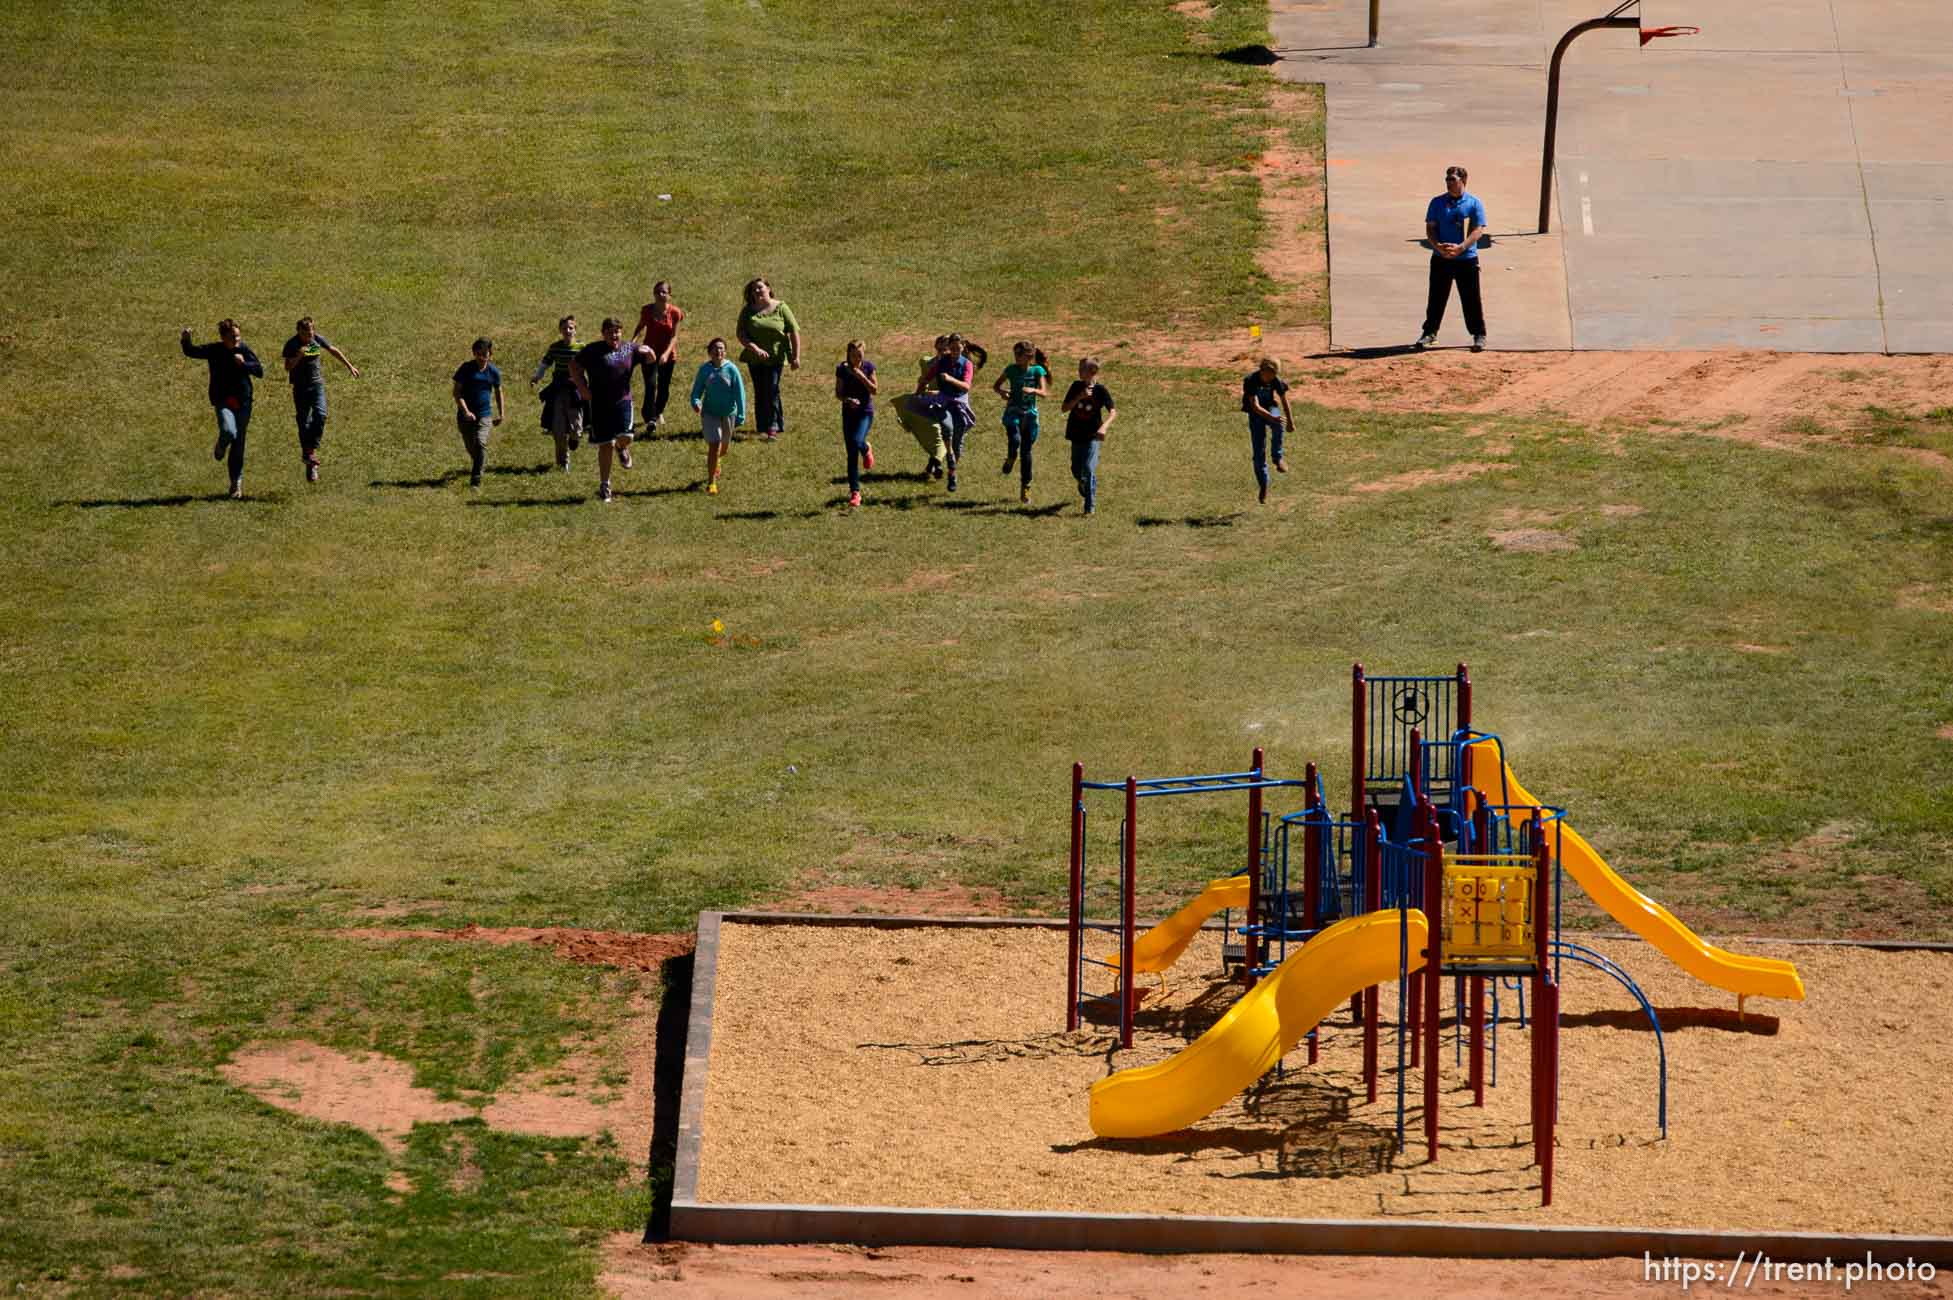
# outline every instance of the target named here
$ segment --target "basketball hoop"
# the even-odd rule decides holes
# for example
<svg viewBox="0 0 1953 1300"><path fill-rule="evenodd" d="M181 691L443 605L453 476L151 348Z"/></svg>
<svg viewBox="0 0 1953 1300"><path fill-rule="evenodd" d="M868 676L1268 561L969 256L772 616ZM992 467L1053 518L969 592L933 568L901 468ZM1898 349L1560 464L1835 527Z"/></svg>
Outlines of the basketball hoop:
<svg viewBox="0 0 1953 1300"><path fill-rule="evenodd" d="M1699 26L1675 25L1640 30L1639 35L1640 46L1645 47L1652 39L1697 35L1701 30Z"/></svg>

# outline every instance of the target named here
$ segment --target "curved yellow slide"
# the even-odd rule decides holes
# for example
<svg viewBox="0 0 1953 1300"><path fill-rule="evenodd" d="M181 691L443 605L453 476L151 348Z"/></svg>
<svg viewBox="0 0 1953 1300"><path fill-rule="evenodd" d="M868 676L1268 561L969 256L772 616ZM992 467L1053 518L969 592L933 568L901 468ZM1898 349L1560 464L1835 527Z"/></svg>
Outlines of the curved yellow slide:
<svg viewBox="0 0 1953 1300"><path fill-rule="evenodd" d="M1090 1123L1095 1135L1117 1138L1147 1137L1182 1129L1201 1119L1264 1075L1323 1018L1357 992L1395 977L1399 968L1401 915L1394 909L1347 919L1321 932L1248 991L1200 1038L1165 1062L1118 1072L1091 1086ZM1408 911L1409 969L1421 969L1428 928L1423 912Z"/></svg>
<svg viewBox="0 0 1953 1300"><path fill-rule="evenodd" d="M1170 969L1191 943L1207 919L1219 911L1230 908L1246 908L1249 898L1249 881L1246 874L1211 880L1202 892L1169 917L1135 938L1133 963L1136 973L1153 973ZM1117 968L1120 959L1115 952L1109 963Z"/></svg>
<svg viewBox="0 0 1953 1300"><path fill-rule="evenodd" d="M1563 868L1597 905L1696 979L1739 996L1763 996L1802 1001L1805 987L1792 962L1732 953L1702 939L1661 905L1640 892L1610 867L1583 837L1562 821L1559 846ZM1522 787L1509 765L1503 767L1508 802L1538 808L1542 804ZM1498 761L1496 748L1480 741L1469 748L1486 751L1493 763ZM1491 798L1499 797L1491 784L1472 781Z"/></svg>

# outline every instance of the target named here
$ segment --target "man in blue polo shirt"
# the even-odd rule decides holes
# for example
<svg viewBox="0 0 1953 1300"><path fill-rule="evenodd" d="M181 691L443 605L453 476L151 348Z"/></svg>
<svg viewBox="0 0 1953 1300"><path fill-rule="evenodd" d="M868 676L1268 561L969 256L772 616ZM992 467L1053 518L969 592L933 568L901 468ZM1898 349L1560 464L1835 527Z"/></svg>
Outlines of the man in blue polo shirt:
<svg viewBox="0 0 1953 1300"><path fill-rule="evenodd" d="M1464 166L1454 165L1445 169L1445 192L1429 200L1425 222L1426 237L1432 249L1426 312L1421 335L1415 346L1421 350L1434 344L1447 307L1452 285L1456 283L1474 353L1485 350L1486 332L1481 299L1477 245L1486 227L1485 208L1479 199L1465 190L1468 173Z"/></svg>

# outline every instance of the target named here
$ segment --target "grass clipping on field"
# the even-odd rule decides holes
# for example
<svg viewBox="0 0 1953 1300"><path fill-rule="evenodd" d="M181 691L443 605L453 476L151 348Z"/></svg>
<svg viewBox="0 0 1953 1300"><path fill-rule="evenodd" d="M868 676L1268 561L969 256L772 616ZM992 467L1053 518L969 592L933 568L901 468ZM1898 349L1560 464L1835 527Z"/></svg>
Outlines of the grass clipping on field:
<svg viewBox="0 0 1953 1300"><path fill-rule="evenodd" d="M1344 1005L1323 1030L1320 1065L1307 1067L1305 1051L1189 1130L1145 1141L1096 1140L1088 1127L1087 1089L1111 1070L1161 1060L1210 1025L1238 992L1219 980L1219 938L1205 934L1172 974L1168 996L1143 1002L1131 1052L1101 1023L1062 1033L1066 936L1059 931L727 925L721 935L699 1190L702 1201L1307 1217L1403 1217L1638 1226L1953 1234L1953 1203L1944 1198L1938 1128L1953 1052L1953 955L1839 948L1742 946L1795 960L1807 983L1807 1003L1756 1002L1740 1025L1730 996L1690 980L1648 946L1621 940L1593 945L1628 969L1663 1015L1670 1069L1670 1139L1661 1142L1656 1121L1657 1042L1628 994L1598 971L1567 965L1555 1205L1542 1211L1531 1156L1527 1033L1509 1022L1498 1031L1497 1085L1475 1111L1446 1026L1439 1162L1422 1161L1419 1071L1407 1079L1409 1154L1395 1156L1395 1041L1386 1030L1379 1103L1364 1102L1359 1036ZM1382 992L1386 1019L1394 1015L1394 984Z"/></svg>

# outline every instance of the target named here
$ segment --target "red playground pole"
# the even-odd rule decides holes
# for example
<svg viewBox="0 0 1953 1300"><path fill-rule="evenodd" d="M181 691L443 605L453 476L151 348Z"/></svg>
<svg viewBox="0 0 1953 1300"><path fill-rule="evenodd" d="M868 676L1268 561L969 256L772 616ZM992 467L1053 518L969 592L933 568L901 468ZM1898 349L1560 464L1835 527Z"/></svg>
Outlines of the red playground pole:
<svg viewBox="0 0 1953 1300"><path fill-rule="evenodd" d="M1135 1003L1135 977L1133 969L1133 956L1135 932L1136 842L1137 787L1135 778L1128 776L1125 788L1126 829L1122 870L1121 952L1120 956L1121 986L1120 1044L1122 1048L1131 1048Z"/></svg>
<svg viewBox="0 0 1953 1300"><path fill-rule="evenodd" d="M1419 1066L1423 1058L1424 1034L1424 997L1413 992L1409 1016L1411 1039L1410 1065L1414 1068ZM1412 785L1421 800L1424 796L1424 789L1418 774L1417 757L1421 749L1421 736L1419 728L1412 728L1409 737L1408 771L1412 774ZM1431 929L1434 933L1437 926L1428 897L1421 902ZM1420 814L1416 824L1418 836L1426 836ZM1412 890L1412 882L1408 877L1400 883L1407 893Z"/></svg>
<svg viewBox="0 0 1953 1300"><path fill-rule="evenodd" d="M1543 1136L1535 1138L1541 1172L1542 1206L1551 1206L1552 1200L1559 1058L1559 1023L1560 989L1556 983L1542 979L1541 984L1545 995L1537 1023L1543 1028L1544 1079L1536 1086L1541 1095L1538 1104L1543 1121Z"/></svg>
<svg viewBox="0 0 1953 1300"><path fill-rule="evenodd" d="M1368 1102L1374 1104L1378 1096L1379 988L1372 984L1362 995L1364 1004L1363 1025L1363 1068ZM1366 813L1364 894L1365 908L1370 911L1379 910L1381 903L1381 865L1380 820L1374 809Z"/></svg>
<svg viewBox="0 0 1953 1300"><path fill-rule="evenodd" d="M1070 795L1069 925L1066 1027L1068 1032L1079 1028L1079 986L1081 954L1083 900L1083 847L1084 813L1082 801L1082 763L1075 762L1072 771Z"/></svg>
<svg viewBox="0 0 1953 1300"><path fill-rule="evenodd" d="M1426 851L1424 902L1427 920L1427 945L1424 987L1424 1119L1428 1161L1435 1162L1438 1157L1438 1103L1441 1044L1439 1017L1441 990L1441 916L1437 910L1442 907L1442 845L1437 836L1434 815L1427 803L1421 819Z"/></svg>
<svg viewBox="0 0 1953 1300"><path fill-rule="evenodd" d="M1366 721L1367 687L1363 665L1359 662L1352 666L1352 729L1351 822L1363 821L1366 800L1365 780L1366 764Z"/></svg>
<svg viewBox="0 0 1953 1300"><path fill-rule="evenodd" d="M1247 871L1249 878L1249 894L1247 910L1247 924L1251 931L1243 935L1243 958L1242 981L1244 987L1253 985L1256 979L1255 972L1260 963L1261 946L1251 928L1259 923L1263 902L1261 887L1262 807L1262 790L1259 784L1263 773L1264 750L1257 746L1253 752L1252 770L1255 784L1249 790Z"/></svg>

